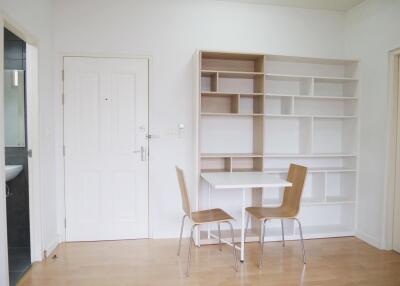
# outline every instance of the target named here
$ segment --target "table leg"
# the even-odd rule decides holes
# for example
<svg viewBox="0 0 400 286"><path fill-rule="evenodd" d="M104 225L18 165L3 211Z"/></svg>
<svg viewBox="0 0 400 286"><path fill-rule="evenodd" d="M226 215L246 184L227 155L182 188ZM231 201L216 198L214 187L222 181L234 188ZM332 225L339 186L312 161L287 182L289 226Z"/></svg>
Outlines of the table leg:
<svg viewBox="0 0 400 286"><path fill-rule="evenodd" d="M245 236L245 229L246 225L245 218L246 198L246 189L242 189L242 205L241 224L241 238L240 257L240 261L243 262L244 262L244 250L245 240L244 242Z"/></svg>
<svg viewBox="0 0 400 286"><path fill-rule="evenodd" d="M211 209L211 184L209 184L208 187L208 209ZM208 229L208 239L212 238L211 237L210 232L211 234L211 227L209 223L207 227Z"/></svg>

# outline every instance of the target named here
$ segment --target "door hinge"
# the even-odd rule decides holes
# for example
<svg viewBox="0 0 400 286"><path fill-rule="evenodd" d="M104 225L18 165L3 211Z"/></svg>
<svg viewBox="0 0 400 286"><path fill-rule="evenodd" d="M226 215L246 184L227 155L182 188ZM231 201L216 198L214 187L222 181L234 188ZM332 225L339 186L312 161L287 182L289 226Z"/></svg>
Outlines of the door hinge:
<svg viewBox="0 0 400 286"><path fill-rule="evenodd" d="M62 105L64 105L65 96L63 91L62 96Z"/></svg>
<svg viewBox="0 0 400 286"><path fill-rule="evenodd" d="M66 148L64 144L63 149L63 156L67 155L66 154Z"/></svg>
<svg viewBox="0 0 400 286"><path fill-rule="evenodd" d="M64 224L66 230L67 225L67 221L65 217L64 220Z"/></svg>
<svg viewBox="0 0 400 286"><path fill-rule="evenodd" d="M64 70L62 70L62 81L64 81Z"/></svg>

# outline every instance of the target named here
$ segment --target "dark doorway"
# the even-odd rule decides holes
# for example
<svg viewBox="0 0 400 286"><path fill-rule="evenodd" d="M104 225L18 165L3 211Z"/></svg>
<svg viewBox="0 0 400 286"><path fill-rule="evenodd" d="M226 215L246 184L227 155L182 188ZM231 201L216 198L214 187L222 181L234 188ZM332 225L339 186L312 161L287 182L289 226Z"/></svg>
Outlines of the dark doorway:
<svg viewBox="0 0 400 286"><path fill-rule="evenodd" d="M26 43L21 39L11 32L5 29L4 34L4 84L5 146L6 178L8 170L14 169L14 173L8 177L6 184L7 228L9 265L10 285L15 285L23 275L29 268L31 264L29 212L28 159L27 147L26 116L26 91L25 82L26 60Z"/></svg>

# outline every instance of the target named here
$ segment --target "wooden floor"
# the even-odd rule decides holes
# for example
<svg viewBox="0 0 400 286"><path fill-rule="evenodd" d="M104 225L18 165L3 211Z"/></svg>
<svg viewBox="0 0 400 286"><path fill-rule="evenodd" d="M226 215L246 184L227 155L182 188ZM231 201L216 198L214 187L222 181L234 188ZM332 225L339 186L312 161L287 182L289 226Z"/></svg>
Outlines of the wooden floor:
<svg viewBox="0 0 400 286"><path fill-rule="evenodd" d="M56 250L57 259L48 258L45 262L35 264L20 282L20 286L34 285L38 286L87 285L99 286L108 285L200 285L204 286L215 285L331 285L375 285L400 285L400 254L389 251L380 251L355 238L338 238L334 239L306 240L305 244L309 263L303 268L299 243L295 241L288 242L284 248L277 242L266 244L263 270L259 270L257 266L258 250L256 242L247 244L246 262L240 265L237 274L233 269L231 248L225 245L220 253L217 246L194 247L191 274L188 279L184 274L186 264L187 240L185 242L181 257L176 256L177 239L99 242L62 244Z"/></svg>

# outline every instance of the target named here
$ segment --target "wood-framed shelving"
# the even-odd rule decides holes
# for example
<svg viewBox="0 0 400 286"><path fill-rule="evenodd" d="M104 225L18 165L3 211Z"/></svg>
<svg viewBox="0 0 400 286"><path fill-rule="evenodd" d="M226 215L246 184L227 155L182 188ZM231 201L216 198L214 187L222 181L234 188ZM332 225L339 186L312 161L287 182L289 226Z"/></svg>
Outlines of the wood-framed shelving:
<svg viewBox="0 0 400 286"><path fill-rule="evenodd" d="M305 237L310 238L351 235L355 233L358 167L358 104L359 100L357 71L358 61L349 59L329 59L298 57L277 55L200 51L196 68L199 80L196 90L198 97L196 143L197 160L196 177L198 181L198 187L195 191L196 209L208 208L207 187L200 179L200 172L224 172L261 171L285 177L290 163L298 163L309 167L309 173L306 184L300 216L303 222ZM282 190L267 190L262 197L259 189L253 189L251 205L278 205L282 198ZM214 206L223 207L234 215L240 209L235 206L235 196L240 196L238 192L233 191L229 193L230 200L225 199L226 192L216 191L212 193ZM294 224L288 223L285 227L288 239L295 238L299 231ZM200 243L216 243L215 239L205 236L206 230L200 230L198 237ZM280 224L272 225L270 240L280 239ZM257 240L257 227L253 221L249 241Z"/></svg>

